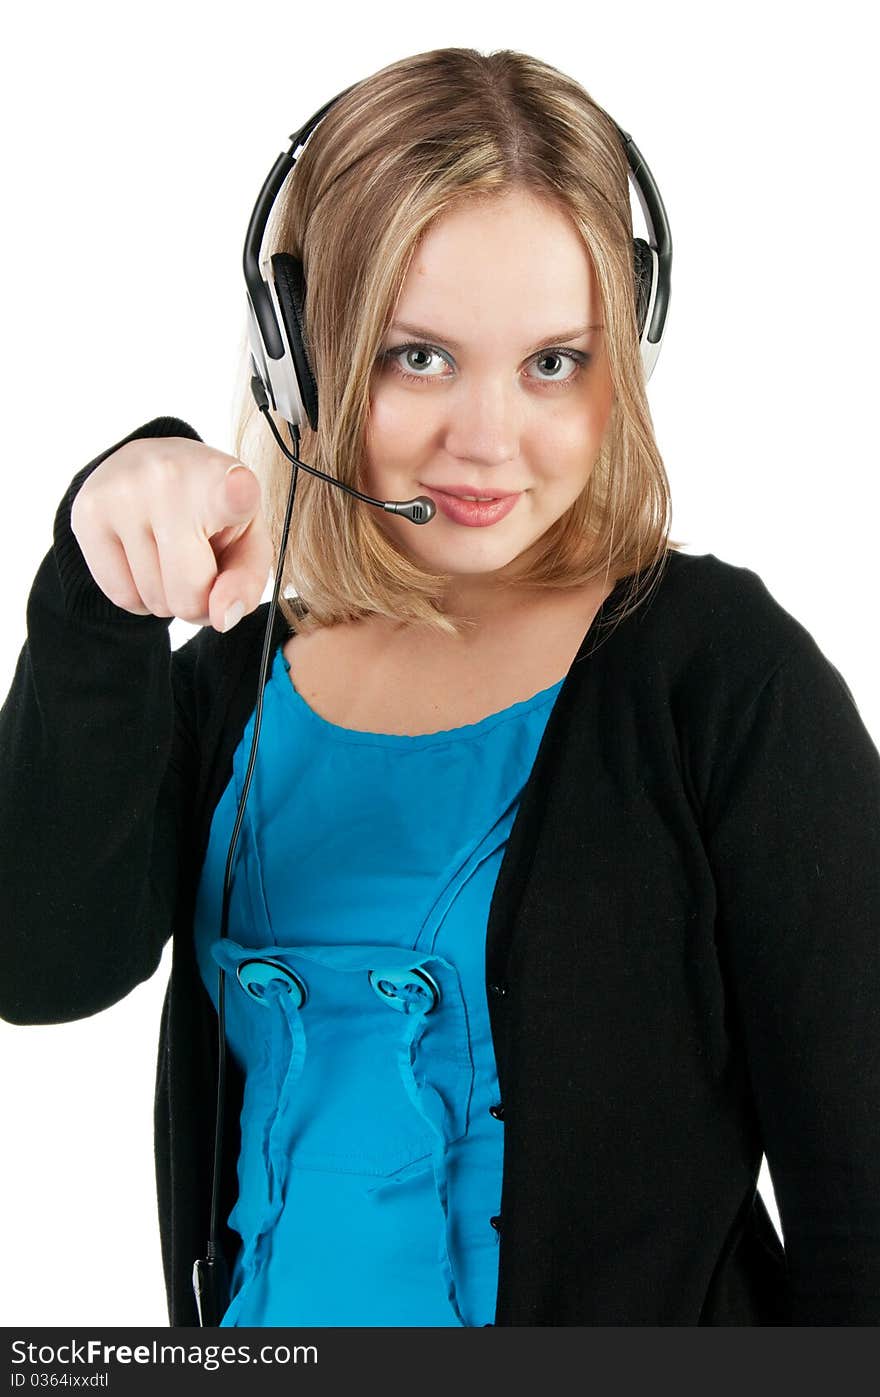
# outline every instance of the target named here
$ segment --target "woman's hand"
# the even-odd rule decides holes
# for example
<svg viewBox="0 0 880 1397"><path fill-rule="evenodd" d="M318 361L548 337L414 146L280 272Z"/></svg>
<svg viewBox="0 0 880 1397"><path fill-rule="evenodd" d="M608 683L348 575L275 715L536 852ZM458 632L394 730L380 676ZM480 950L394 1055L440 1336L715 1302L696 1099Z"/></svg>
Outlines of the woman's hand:
<svg viewBox="0 0 880 1397"><path fill-rule="evenodd" d="M205 444L180 437L138 439L125 443L96 467L77 492L71 510L71 528L95 582L115 605L134 614L173 617L225 631L258 606L273 562L273 550L261 506L261 489L256 475L235 458Z"/></svg>

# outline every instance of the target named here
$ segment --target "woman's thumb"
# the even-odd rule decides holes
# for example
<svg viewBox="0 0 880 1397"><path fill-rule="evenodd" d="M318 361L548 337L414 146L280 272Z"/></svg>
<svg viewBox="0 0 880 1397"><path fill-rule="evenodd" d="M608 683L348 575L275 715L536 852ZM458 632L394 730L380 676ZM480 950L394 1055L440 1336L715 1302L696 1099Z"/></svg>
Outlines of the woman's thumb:
<svg viewBox="0 0 880 1397"><path fill-rule="evenodd" d="M255 505L260 500L259 483L255 474L250 467L236 461L226 471L223 483L224 503L227 511L234 513L239 519L253 514ZM238 522L233 519L227 519L227 523Z"/></svg>

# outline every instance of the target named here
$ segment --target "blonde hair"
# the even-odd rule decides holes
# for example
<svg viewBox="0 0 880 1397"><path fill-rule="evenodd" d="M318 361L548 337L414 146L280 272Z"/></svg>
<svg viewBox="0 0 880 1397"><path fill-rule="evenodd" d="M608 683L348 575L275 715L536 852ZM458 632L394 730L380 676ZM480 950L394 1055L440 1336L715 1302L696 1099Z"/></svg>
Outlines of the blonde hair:
<svg viewBox="0 0 880 1397"><path fill-rule="evenodd" d="M301 258L306 282L305 320L311 362L319 390L318 430L302 425L301 459L361 490L371 376L418 242L435 219L470 197L502 194L517 185L570 214L591 257L599 286L614 402L598 456L584 491L544 535L528 579L529 588L562 589L644 572L617 619L632 610L655 584L668 549L671 508L669 484L653 432L638 341L627 157L615 123L576 81L534 57L505 49L489 54L453 46L401 59L357 84L329 110L309 139L274 206L264 241L264 253L284 250ZM300 471L282 572L279 607L294 630L304 631L373 613L457 635L462 625L441 608L448 575L429 571L404 556L378 524L372 507ZM278 555L292 470L249 393L251 366L244 336L233 451L259 474L267 523Z"/></svg>

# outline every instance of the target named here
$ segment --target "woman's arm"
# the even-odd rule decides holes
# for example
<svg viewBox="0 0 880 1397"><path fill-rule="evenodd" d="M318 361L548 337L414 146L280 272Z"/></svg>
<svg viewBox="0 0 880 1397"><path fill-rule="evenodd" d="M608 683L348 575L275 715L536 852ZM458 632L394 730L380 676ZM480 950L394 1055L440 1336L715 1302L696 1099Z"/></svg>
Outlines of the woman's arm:
<svg viewBox="0 0 880 1397"><path fill-rule="evenodd" d="M806 631L802 633L745 713L718 768L707 810L707 845L717 888L719 949L736 1025L743 1036L753 1092L781 1220L791 1286L793 1325L880 1324L880 755L861 719L847 685Z"/></svg>
<svg viewBox="0 0 880 1397"><path fill-rule="evenodd" d="M70 528L70 505L84 479L117 447L138 437L183 436L201 440L186 422L167 416L152 420L101 454L74 477L56 513L53 545L38 569L27 602L27 634L0 717L0 1014L14 1024L56 1023L85 1017L112 1005L155 972L171 930L176 897L178 856L195 782L189 675L193 658L192 641L172 653L167 636L171 618L134 615L114 605L93 580Z"/></svg>

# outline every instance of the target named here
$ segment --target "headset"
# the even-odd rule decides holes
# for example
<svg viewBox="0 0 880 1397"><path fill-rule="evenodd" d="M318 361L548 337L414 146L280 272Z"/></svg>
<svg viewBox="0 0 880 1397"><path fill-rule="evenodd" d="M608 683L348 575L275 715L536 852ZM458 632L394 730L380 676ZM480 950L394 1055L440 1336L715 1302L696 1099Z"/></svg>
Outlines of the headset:
<svg viewBox="0 0 880 1397"><path fill-rule="evenodd" d="M329 110L352 90L354 83L318 109L290 139L290 147L279 155L262 186L248 224L242 260L247 297L249 347L252 363L251 392L284 455L294 464L262 650L251 752L226 861L220 937L226 937L234 856L255 763L272 632L299 468L374 506L401 515L416 524L427 524L436 512L433 500L424 496L408 501L378 501L299 459L300 428L307 419L313 431L318 425L318 388L308 356L304 311L306 291L302 262L285 251L261 258L262 244L271 208L313 131ZM672 245L668 220L656 182L631 136L615 123L627 156L630 177L648 229L648 240L633 237L634 287L640 348L646 383L650 377L662 345L670 296ZM193 1262L192 1280L200 1327L217 1327L229 1303L230 1278L225 1256L218 1242L226 1067L225 970L220 966L218 996L218 1078L210 1229L205 1258ZM294 450L287 449L270 415L271 408L287 421Z"/></svg>

